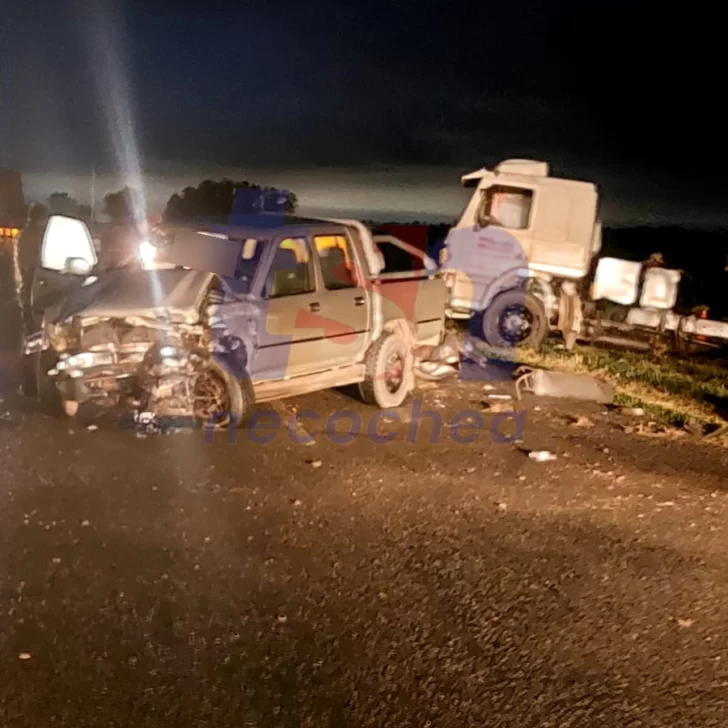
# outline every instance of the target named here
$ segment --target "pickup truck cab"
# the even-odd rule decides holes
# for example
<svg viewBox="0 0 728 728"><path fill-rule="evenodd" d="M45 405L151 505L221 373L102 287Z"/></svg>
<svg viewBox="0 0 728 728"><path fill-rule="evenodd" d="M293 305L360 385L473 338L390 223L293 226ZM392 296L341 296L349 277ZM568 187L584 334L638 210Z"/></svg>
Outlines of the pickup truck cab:
<svg viewBox="0 0 728 728"><path fill-rule="evenodd" d="M140 251L148 269L94 270L97 260L91 236L82 221L53 215L48 223L34 289L36 307L44 311L44 328L25 343L26 369L35 373L35 394L56 390L66 413L72 416L82 403L121 407L158 416L189 416L218 426L240 424L251 414L254 403L334 387L357 384L364 401L386 408L401 406L414 387L413 348L440 342L444 333L445 285L425 255L413 269L383 273L384 259L367 228L356 221L283 218L252 226L162 227L153 234Z"/></svg>

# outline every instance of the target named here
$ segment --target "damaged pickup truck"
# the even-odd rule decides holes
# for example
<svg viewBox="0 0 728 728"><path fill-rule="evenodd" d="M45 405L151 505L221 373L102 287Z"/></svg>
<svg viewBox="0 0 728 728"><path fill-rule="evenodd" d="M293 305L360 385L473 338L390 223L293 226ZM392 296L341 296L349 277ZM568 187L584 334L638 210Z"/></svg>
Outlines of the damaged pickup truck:
<svg viewBox="0 0 728 728"><path fill-rule="evenodd" d="M55 214L47 226L33 292L35 309L43 311L43 328L24 342L24 393L56 405L71 417L86 404L157 418L182 417L218 427L242 425L250 415L255 403L355 383L365 401L385 408L401 406L414 387L414 350L422 345L437 345L444 336L445 284L423 257L413 270L384 272L385 260L366 227L359 222L284 218L252 227L166 228L157 230L139 252L146 265L103 272L96 270L97 259L90 233L81 221Z"/></svg>

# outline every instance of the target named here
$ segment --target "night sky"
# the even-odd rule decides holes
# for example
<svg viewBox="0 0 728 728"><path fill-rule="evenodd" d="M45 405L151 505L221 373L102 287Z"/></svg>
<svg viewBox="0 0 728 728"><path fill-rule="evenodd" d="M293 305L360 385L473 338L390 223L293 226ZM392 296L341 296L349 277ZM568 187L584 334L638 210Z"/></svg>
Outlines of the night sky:
<svg viewBox="0 0 728 728"><path fill-rule="evenodd" d="M448 219L458 214L464 198L458 184L461 173L511 157L548 159L555 174L594 180L603 190L603 216L608 223L687 223L728 227L724 193L725 126L720 108L724 85L720 22L692 3L677 11L618 0L609 3L551 2L414 3L389 1L280 3L54 0L0 0L0 165L22 170L28 197L40 198L57 189L88 199L92 166L99 170L98 194L144 178L150 206L161 208L172 191L205 178L226 176L292 188L299 196L303 212L386 218Z"/></svg>

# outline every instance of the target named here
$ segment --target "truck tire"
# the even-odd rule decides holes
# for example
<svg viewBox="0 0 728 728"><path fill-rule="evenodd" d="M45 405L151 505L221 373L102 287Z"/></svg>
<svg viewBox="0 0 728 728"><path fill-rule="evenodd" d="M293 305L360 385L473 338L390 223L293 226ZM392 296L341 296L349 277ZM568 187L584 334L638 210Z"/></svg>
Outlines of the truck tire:
<svg viewBox="0 0 728 728"><path fill-rule="evenodd" d="M383 409L396 408L403 404L413 389L413 373L412 369L413 359L408 343L399 333L387 332L374 342L367 353L365 363L366 369L364 381L359 384L360 396L365 403L378 406Z"/></svg>
<svg viewBox="0 0 728 728"><path fill-rule="evenodd" d="M549 331L547 315L543 305L533 294L514 289L499 294L481 315L482 333L485 342L493 347L506 349L517 346L522 347L537 348L541 346Z"/></svg>
<svg viewBox="0 0 728 728"><path fill-rule="evenodd" d="M238 379L222 365L212 358L198 376L194 386L195 406L195 415L203 426L218 430L245 426L253 413L255 405L254 393L250 379L246 377Z"/></svg>

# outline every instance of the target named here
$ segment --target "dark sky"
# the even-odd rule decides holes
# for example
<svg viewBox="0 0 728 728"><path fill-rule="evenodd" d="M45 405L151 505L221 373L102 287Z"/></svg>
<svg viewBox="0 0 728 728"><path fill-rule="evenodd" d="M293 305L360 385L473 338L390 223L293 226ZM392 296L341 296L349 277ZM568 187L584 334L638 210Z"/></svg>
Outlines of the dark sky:
<svg viewBox="0 0 728 728"><path fill-rule="evenodd" d="M309 0L305 3L173 2L122 0L2 0L3 21L0 26L0 165L22 169L30 197L62 188L87 198L89 169L98 166L101 189L144 177L151 203L159 206L176 186L224 174L293 188L310 211L450 216L459 213L459 174L510 156L547 159L555 173L594 180L602 187L605 219L612 222L684 222L728 225L721 177L726 135L719 106L724 85L720 22L691 4L677 11L633 2L483 2L479 3Z"/></svg>

